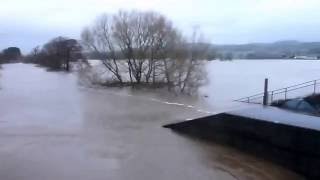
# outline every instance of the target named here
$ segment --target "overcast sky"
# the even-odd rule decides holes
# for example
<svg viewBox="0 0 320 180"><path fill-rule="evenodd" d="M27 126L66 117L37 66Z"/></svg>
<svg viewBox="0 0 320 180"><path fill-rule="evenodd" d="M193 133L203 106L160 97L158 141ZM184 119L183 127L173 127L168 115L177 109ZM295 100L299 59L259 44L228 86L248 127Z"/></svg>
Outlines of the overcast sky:
<svg viewBox="0 0 320 180"><path fill-rule="evenodd" d="M210 42L218 44L223 44L257 42L269 42L281 40L320 41L320 0L1 0L0 5L0 49L10 46L19 46L24 52L28 52L32 47L42 44L54 37L60 35L74 38L78 38L83 27L89 25L94 21L96 17L102 13L114 13L120 9L127 10L155 10L165 15L173 21L176 26L186 33L196 25L201 27L201 29Z"/></svg>

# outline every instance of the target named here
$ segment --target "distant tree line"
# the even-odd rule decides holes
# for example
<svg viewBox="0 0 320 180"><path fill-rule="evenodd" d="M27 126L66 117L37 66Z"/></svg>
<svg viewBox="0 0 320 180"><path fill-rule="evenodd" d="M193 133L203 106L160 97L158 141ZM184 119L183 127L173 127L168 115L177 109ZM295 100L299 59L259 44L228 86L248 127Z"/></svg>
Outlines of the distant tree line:
<svg viewBox="0 0 320 180"><path fill-rule="evenodd" d="M5 49L1 52L0 53L0 64L7 63L17 62L21 60L21 55L22 57L20 49L17 47L10 47Z"/></svg>
<svg viewBox="0 0 320 180"><path fill-rule="evenodd" d="M319 57L317 58L320 59L320 42L310 42L288 41L280 41L272 43L255 43L236 45L212 45L209 51L214 51L218 54L217 58L222 59L226 59L223 57L229 53L233 53L233 58L238 59L290 59L294 58L298 56Z"/></svg>
<svg viewBox="0 0 320 180"><path fill-rule="evenodd" d="M29 63L33 63L38 64L52 70L62 70L69 71L71 62L74 62L78 60L83 58L82 53L82 48L80 44L77 40L68 38L66 37L58 37L51 40L42 46L43 47L38 46L32 49L32 51L24 58L24 62Z"/></svg>
<svg viewBox="0 0 320 180"><path fill-rule="evenodd" d="M146 85L157 86L160 84L166 85L170 90L175 90L181 92L190 92L197 88L204 80L203 60L207 58L207 53L208 46L201 41L201 37L196 29L190 39L184 37L180 31L173 26L172 22L162 15L154 12L120 11L114 15L101 15L92 26L85 28L82 32L81 37L82 43L86 51L89 52L102 62L104 66L112 75L107 84L110 85L126 85L133 86L141 84Z"/></svg>

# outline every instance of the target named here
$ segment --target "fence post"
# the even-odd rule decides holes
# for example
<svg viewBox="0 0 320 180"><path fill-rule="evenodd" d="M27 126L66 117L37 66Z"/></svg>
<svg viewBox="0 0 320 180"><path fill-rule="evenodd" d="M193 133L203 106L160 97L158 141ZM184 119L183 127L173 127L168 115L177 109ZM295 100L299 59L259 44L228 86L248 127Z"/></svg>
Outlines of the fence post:
<svg viewBox="0 0 320 180"><path fill-rule="evenodd" d="M288 88L285 88L285 100L287 100L287 96Z"/></svg>
<svg viewBox="0 0 320 180"><path fill-rule="evenodd" d="M268 105L268 80L266 77L264 84L264 89L263 104L264 106Z"/></svg>
<svg viewBox="0 0 320 180"><path fill-rule="evenodd" d="M314 84L314 94L316 94L316 90L317 82L315 79Z"/></svg>

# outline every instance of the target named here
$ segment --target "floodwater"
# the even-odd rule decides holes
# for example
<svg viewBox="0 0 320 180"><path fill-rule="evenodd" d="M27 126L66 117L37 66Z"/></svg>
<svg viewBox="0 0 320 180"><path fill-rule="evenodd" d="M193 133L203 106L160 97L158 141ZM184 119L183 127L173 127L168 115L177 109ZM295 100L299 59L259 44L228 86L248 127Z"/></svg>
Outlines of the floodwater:
<svg viewBox="0 0 320 180"><path fill-rule="evenodd" d="M233 100L234 100L264 92L264 79L269 78L269 90L273 90L290 86L313 80L320 79L320 61L316 60L278 60L245 60L223 61L210 61L207 67L208 77L209 83L201 89L201 93L209 96L205 100L210 107L210 110L219 112L227 110L232 110L243 106L243 104L234 103ZM294 98L298 96L302 96L313 92L313 86L287 93L288 98ZM284 99L283 94L274 97L278 99ZM317 87L317 92L320 92L320 83Z"/></svg>
<svg viewBox="0 0 320 180"><path fill-rule="evenodd" d="M171 103L165 103L141 96L129 95L105 89L92 89L79 86L76 74L70 74L59 72L48 72L32 65L20 64L4 65L1 71L0 88L0 180L103 180L107 179L118 180L158 180L195 180L227 180L240 179L247 180L252 179L263 180L302 179L299 176L274 164L213 143L198 140L183 136L161 127L165 124L179 120L202 116L207 114L195 109Z"/></svg>

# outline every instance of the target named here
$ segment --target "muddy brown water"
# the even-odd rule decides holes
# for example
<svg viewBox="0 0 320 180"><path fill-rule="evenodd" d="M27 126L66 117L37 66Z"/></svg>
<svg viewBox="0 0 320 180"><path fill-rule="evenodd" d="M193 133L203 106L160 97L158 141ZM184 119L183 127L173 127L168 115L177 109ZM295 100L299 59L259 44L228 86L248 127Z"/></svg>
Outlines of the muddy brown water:
<svg viewBox="0 0 320 180"><path fill-rule="evenodd" d="M0 180L7 180L103 180L107 179L118 180L132 179L137 180L163 179L172 180L207 180L259 179L263 180L302 179L298 175L271 163L227 147L182 136L162 127L162 125L178 120L203 116L201 112L184 107L156 102L142 96L128 96L116 93L114 91L90 89L79 86L76 75L59 72L48 72L32 65L20 64L6 65L0 70Z"/></svg>

